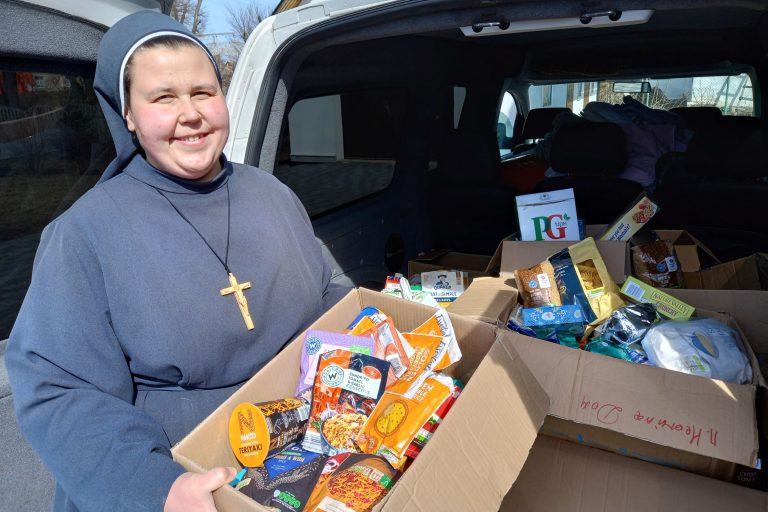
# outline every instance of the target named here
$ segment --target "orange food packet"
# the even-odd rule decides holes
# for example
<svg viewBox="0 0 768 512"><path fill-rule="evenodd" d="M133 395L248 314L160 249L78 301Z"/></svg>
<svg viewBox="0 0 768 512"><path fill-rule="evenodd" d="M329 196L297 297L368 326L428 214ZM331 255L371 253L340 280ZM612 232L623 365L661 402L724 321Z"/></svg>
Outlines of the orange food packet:
<svg viewBox="0 0 768 512"><path fill-rule="evenodd" d="M453 382L451 378L440 374L432 374L424 380L411 398L386 391L355 439L360 451L380 455L394 466L399 465L411 442L424 424L453 393Z"/></svg>
<svg viewBox="0 0 768 512"><path fill-rule="evenodd" d="M439 348L438 353L439 358L435 364L430 367L430 371L438 371L460 360L462 356L460 348L451 322L448 314L445 309L438 309L432 317L411 332L414 334L425 334L441 336L445 339L445 346Z"/></svg>
<svg viewBox="0 0 768 512"><path fill-rule="evenodd" d="M396 328L391 318L375 308L365 308L354 324L347 330L346 334L372 337L375 342L374 356L384 360L390 363L390 371L387 383L392 384L408 370L409 360L412 350L403 336Z"/></svg>

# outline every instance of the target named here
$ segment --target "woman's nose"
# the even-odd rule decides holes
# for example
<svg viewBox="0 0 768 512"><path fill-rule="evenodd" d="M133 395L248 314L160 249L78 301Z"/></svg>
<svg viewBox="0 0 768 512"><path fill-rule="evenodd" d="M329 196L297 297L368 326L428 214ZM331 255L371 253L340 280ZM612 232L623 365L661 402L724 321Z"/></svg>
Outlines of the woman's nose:
<svg viewBox="0 0 768 512"><path fill-rule="evenodd" d="M191 98L186 98L182 100L180 113L179 118L180 122L187 123L191 123L199 121L202 117L199 111L194 103Z"/></svg>

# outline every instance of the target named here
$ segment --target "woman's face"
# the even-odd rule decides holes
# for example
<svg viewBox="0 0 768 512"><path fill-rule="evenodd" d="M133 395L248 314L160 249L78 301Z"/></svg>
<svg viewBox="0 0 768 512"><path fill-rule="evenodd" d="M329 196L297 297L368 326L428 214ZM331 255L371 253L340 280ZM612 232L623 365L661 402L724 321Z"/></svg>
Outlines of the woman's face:
<svg viewBox="0 0 768 512"><path fill-rule="evenodd" d="M162 171L184 179L207 181L216 176L221 170L220 157L229 133L229 119L227 107L212 64L201 48L187 46L173 48L161 46L147 49L140 49L133 56L131 69L130 100L126 113L127 128L136 134L150 164Z"/></svg>

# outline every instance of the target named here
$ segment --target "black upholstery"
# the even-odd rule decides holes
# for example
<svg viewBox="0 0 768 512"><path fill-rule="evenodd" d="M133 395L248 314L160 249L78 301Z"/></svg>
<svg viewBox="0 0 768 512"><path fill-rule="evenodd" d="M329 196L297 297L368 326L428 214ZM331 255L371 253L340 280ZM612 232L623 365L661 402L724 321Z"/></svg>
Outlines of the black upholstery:
<svg viewBox="0 0 768 512"><path fill-rule="evenodd" d="M570 109L563 107L550 107L548 108L537 108L531 109L525 119L523 126L521 135L522 143L515 146L514 152L518 153L530 149L534 145L533 141L541 139L553 129L554 118L563 112L570 112Z"/></svg>
<svg viewBox="0 0 768 512"><path fill-rule="evenodd" d="M515 191L499 183L500 171L500 157L493 133L483 134L454 130L443 138L437 169L430 172L425 198L432 226L433 247L474 254L493 254L500 240L514 231L516 226Z"/></svg>
<svg viewBox="0 0 768 512"><path fill-rule="evenodd" d="M589 224L604 224L612 221L631 205L632 201L644 190L639 183L617 177L626 168L627 156L627 144L623 131L618 125L611 123L583 122L574 122L562 125L553 136L550 154L550 165L553 170L564 175L545 179L536 185L535 191L546 191L573 188L576 201L577 214Z"/></svg>
<svg viewBox="0 0 768 512"><path fill-rule="evenodd" d="M697 132L708 129L712 125L719 123L723 116L721 110L717 107L700 106L702 107L679 107L671 108L670 111L679 115L684 121L685 127Z"/></svg>

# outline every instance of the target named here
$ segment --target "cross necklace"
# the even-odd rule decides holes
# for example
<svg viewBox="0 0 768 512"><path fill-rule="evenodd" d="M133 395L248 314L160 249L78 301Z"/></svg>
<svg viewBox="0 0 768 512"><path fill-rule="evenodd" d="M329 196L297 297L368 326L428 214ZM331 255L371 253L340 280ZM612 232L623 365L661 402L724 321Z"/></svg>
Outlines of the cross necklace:
<svg viewBox="0 0 768 512"><path fill-rule="evenodd" d="M254 329L254 325L248 307L247 299L242 291L251 287L251 282L238 283L237 279L228 266L228 259L230 235L231 213L231 207L229 185L227 180L226 186L227 194L227 240L226 244L225 255L223 260L219 255L195 226L160 189L154 187L168 202L183 220L187 222L221 263L228 275L230 286L221 289L219 293L223 296L233 294L245 323L248 330Z"/></svg>

